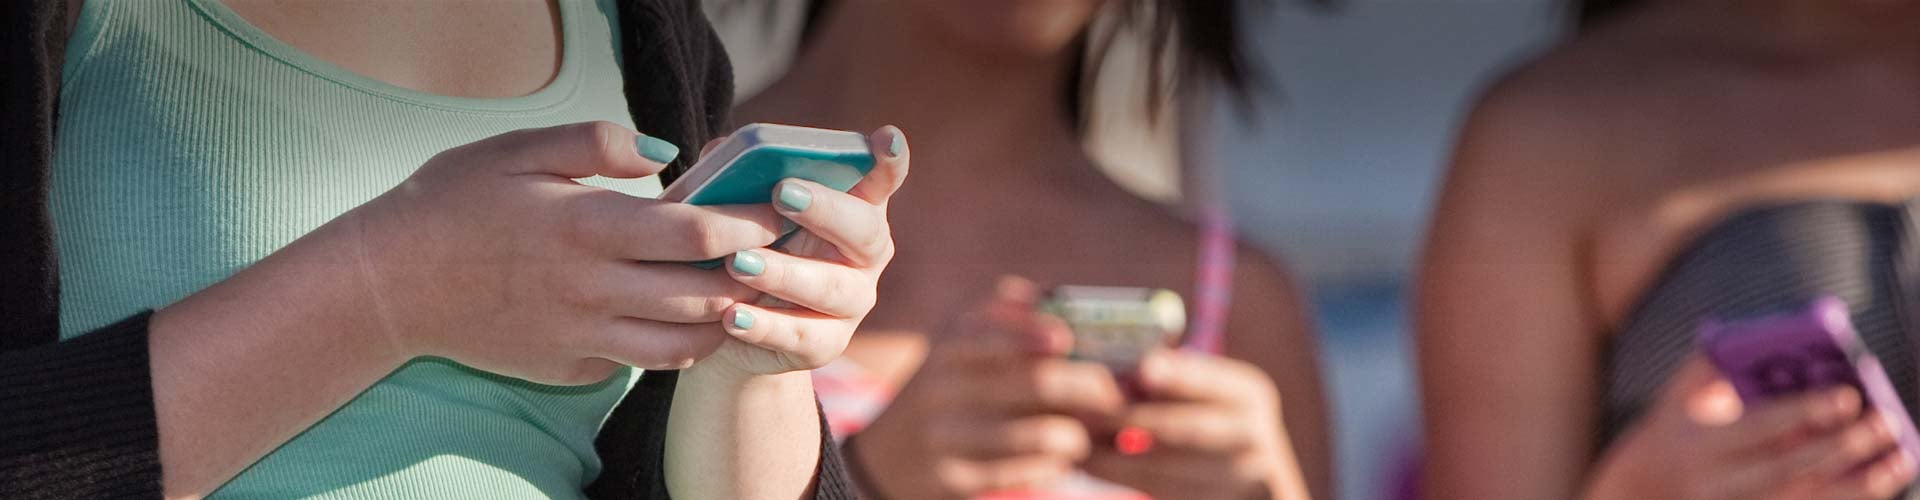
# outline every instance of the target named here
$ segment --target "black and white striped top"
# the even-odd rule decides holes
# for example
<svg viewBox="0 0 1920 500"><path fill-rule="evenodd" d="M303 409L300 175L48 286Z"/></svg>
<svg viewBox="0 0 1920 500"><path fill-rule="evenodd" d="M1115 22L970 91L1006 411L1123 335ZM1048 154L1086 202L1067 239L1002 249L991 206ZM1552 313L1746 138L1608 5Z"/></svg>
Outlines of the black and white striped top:
<svg viewBox="0 0 1920 500"><path fill-rule="evenodd" d="M1883 363L1908 409L1915 409L1920 373L1916 373L1915 300L1920 298L1920 268L1920 199L1899 204L1836 200L1809 200L1757 207L1729 217L1700 234L1666 269L1641 297L1604 353L1602 448L1619 436L1658 396L1667 379L1694 350L1696 329L1705 318L1739 318L1796 309L1819 295L1831 295L1845 300L1860 337Z"/></svg>

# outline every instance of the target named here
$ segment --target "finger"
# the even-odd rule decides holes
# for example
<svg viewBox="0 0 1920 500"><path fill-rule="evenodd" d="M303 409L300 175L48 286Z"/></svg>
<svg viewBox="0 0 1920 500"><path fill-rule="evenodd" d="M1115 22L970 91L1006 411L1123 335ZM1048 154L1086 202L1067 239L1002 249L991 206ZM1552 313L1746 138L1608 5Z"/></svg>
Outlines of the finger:
<svg viewBox="0 0 1920 500"><path fill-rule="evenodd" d="M646 261L677 262L700 261L720 258L741 250L765 247L777 239L782 217L763 205L700 206L634 197L608 190L596 190L576 196L568 208L570 226L566 231L584 245L610 257Z"/></svg>
<svg viewBox="0 0 1920 500"><path fill-rule="evenodd" d="M976 401L984 411L997 411L1006 414L1055 413L1104 420L1117 417L1125 407L1126 399L1110 372L1104 367L1096 364L1072 362L1056 359L1016 361L996 371L979 375L981 383L969 384L962 394L970 401Z"/></svg>
<svg viewBox="0 0 1920 500"><path fill-rule="evenodd" d="M1221 406L1189 403L1141 403L1128 408L1117 421L1117 426L1141 429L1151 436L1154 450L1164 449L1175 452L1217 453L1223 454L1242 451L1255 445L1254 425L1280 426L1279 422L1264 423L1250 422L1231 408Z"/></svg>
<svg viewBox="0 0 1920 500"><path fill-rule="evenodd" d="M711 324L679 324L629 318L614 318L602 332L596 346L590 347L596 356L639 368L651 370L674 370L684 368L714 352L726 338L726 334Z"/></svg>
<svg viewBox="0 0 1920 500"><path fill-rule="evenodd" d="M1784 443L1804 432L1824 433L1857 419L1861 410L1861 402L1857 391L1845 386L1788 396L1758 404L1736 421L1713 432L1709 442L1717 449L1730 453L1765 453L1775 451Z"/></svg>
<svg viewBox="0 0 1920 500"><path fill-rule="evenodd" d="M599 295L585 298L603 312L618 316L672 323L711 323L719 321L726 309L736 303L754 300L761 292L721 274L678 263L655 263L623 261L610 262L587 279L588 283L574 284L583 293Z"/></svg>
<svg viewBox="0 0 1920 500"><path fill-rule="evenodd" d="M885 265L893 257L893 243L884 208L848 194L840 192L810 181L788 178L774 188L774 205L782 215L833 245L848 262L858 268L868 268Z"/></svg>
<svg viewBox="0 0 1920 500"><path fill-rule="evenodd" d="M938 420L928 427L933 445L956 454L978 460L992 460L1031 455L1045 455L1073 462L1085 459L1091 448L1087 431L1079 421L1063 415L1038 415L1009 420L991 417L973 418L955 417Z"/></svg>
<svg viewBox="0 0 1920 500"><path fill-rule="evenodd" d="M955 479L966 490L976 492L1031 490L1053 483L1073 470L1073 463L1056 457L1037 455L974 463Z"/></svg>
<svg viewBox="0 0 1920 500"><path fill-rule="evenodd" d="M1234 359L1166 349L1157 349L1143 359L1139 371L1139 380L1141 387L1151 399L1174 401L1217 402L1239 405L1244 404L1270 405L1277 404L1276 390L1266 373L1248 363Z"/></svg>
<svg viewBox="0 0 1920 500"><path fill-rule="evenodd" d="M1895 444L1893 433L1882 419L1870 416L1853 422L1837 432L1809 440L1783 454L1772 455L1783 457L1775 461L1776 469L1769 473L1783 476L1800 475L1816 477L1823 480L1837 479L1891 449Z"/></svg>
<svg viewBox="0 0 1920 500"><path fill-rule="evenodd" d="M1712 364L1699 354L1693 354L1670 378L1656 403L1656 408L1675 408L1681 410L1676 413L1656 412L1657 415L1685 415L1689 422L1701 425L1714 426L1725 425L1738 419L1741 409L1739 401L1731 386Z"/></svg>
<svg viewBox="0 0 1920 500"><path fill-rule="evenodd" d="M1903 453L1884 453L1880 458L1859 471L1831 483L1824 489L1830 498L1849 500L1881 500L1891 498L1914 482L1916 468L1912 459Z"/></svg>
<svg viewBox="0 0 1920 500"><path fill-rule="evenodd" d="M594 121L515 131L497 135L474 144L478 148L464 151L496 157L496 161L473 162L480 165L498 165L503 174L545 174L571 178L589 177L597 175L616 178L635 178L656 174L677 156L680 148L662 139L641 135L623 126L605 121Z"/></svg>
<svg viewBox="0 0 1920 500"><path fill-rule="evenodd" d="M852 330L844 319L827 316L813 311L794 309L774 309L748 304L735 304L727 312L722 323L726 333L747 344L780 354L789 364L781 368L791 371L818 368L838 357L845 347Z"/></svg>
<svg viewBox="0 0 1920 500"><path fill-rule="evenodd" d="M837 263L800 257L769 249L738 251L726 260L728 272L738 282L795 305L837 318L862 318L873 306L876 300L875 277L861 270Z"/></svg>
<svg viewBox="0 0 1920 500"><path fill-rule="evenodd" d="M1066 324L1057 318L1035 313L1030 308L1022 309L995 303L980 311L963 316L932 347L929 362L954 365L960 367L989 370L996 370L1019 360L1062 356L1071 348L1072 334Z"/></svg>
<svg viewBox="0 0 1920 500"><path fill-rule="evenodd" d="M702 147L699 154L699 158L705 158L719 145L725 141L725 137L708 140Z"/></svg>
<svg viewBox="0 0 1920 500"><path fill-rule="evenodd" d="M874 151L875 167L848 192L854 196L873 204L883 204L902 186L908 174L909 166L910 152L903 132L896 127L888 125L868 135L870 149Z"/></svg>

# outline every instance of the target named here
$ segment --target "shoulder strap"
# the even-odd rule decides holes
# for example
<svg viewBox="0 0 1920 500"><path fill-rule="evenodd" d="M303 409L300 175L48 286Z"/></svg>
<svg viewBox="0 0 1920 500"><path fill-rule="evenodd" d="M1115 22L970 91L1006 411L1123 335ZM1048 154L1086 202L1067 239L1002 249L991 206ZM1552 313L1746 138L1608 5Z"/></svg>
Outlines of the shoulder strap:
<svg viewBox="0 0 1920 500"><path fill-rule="evenodd" d="M1226 321L1231 299L1236 253L1236 237L1231 215L1225 207L1215 203L1203 204L1199 211L1199 236L1193 297L1193 309L1184 346L1186 349L1215 354L1222 352Z"/></svg>

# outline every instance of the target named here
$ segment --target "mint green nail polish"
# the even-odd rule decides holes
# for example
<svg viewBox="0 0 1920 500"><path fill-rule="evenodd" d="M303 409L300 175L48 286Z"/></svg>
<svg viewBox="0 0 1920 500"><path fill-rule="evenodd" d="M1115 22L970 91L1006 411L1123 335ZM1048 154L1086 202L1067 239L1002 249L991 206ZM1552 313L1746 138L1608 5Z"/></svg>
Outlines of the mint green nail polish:
<svg viewBox="0 0 1920 500"><path fill-rule="evenodd" d="M753 251L747 250L736 252L731 265L734 270L741 274L749 276L757 276L763 273L766 265L762 257Z"/></svg>
<svg viewBox="0 0 1920 500"><path fill-rule="evenodd" d="M636 144L639 154L649 160L663 164L671 162L678 156L680 149L673 144L664 140L640 134L636 140Z"/></svg>
<svg viewBox="0 0 1920 500"><path fill-rule="evenodd" d="M896 131L892 134L892 138L888 146L888 155L892 157L897 157L901 155L905 147L905 141L904 136L900 131Z"/></svg>
<svg viewBox="0 0 1920 500"><path fill-rule="evenodd" d="M751 313L743 309L735 308L732 312L730 320L731 325L738 330L749 330L755 325L755 318Z"/></svg>
<svg viewBox="0 0 1920 500"><path fill-rule="evenodd" d="M806 189L790 182L780 184L776 198L781 208L793 212L800 212L805 210L811 205L812 199L811 193Z"/></svg>

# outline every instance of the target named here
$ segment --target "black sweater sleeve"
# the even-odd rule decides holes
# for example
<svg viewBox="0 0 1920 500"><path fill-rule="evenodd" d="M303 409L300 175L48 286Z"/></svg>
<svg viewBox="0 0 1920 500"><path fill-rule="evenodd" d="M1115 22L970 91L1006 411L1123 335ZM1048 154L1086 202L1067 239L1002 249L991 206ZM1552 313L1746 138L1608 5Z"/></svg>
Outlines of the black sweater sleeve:
<svg viewBox="0 0 1920 500"><path fill-rule="evenodd" d="M57 272L47 198L61 54L68 38L65 0L6 1L0 8L0 84L0 168L0 498L156 498L160 496L158 446L149 373L145 313L67 342L58 343Z"/></svg>
<svg viewBox="0 0 1920 500"><path fill-rule="evenodd" d="M146 327L148 315L144 313L69 341L0 353L0 499L151 498L160 497L160 466L148 360Z"/></svg>

